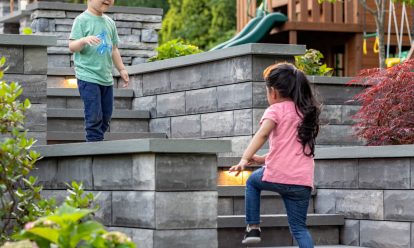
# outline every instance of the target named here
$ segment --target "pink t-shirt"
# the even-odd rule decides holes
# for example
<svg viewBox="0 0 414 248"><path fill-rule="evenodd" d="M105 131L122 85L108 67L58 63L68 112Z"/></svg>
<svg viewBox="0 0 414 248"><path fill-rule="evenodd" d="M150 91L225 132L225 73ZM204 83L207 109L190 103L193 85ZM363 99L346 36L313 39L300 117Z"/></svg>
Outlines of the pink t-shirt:
<svg viewBox="0 0 414 248"><path fill-rule="evenodd" d="M286 101L273 104L267 108L260 122L261 124L266 118L276 123L275 127L271 132L268 139L269 145L269 152L267 155L265 162L265 170L262 180L268 182L286 184L301 185L313 187L314 169L314 158L304 155L301 143L298 141L297 130L298 125L301 123L301 119L295 109L295 105L293 101Z"/></svg>

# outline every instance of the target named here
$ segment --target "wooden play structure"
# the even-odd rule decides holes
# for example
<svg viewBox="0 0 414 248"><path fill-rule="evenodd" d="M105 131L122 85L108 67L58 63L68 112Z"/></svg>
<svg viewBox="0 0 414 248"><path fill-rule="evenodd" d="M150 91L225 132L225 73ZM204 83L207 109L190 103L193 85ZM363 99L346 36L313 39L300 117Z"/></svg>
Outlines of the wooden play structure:
<svg viewBox="0 0 414 248"><path fill-rule="evenodd" d="M267 4L269 13L280 12L287 16L288 20L283 24L275 27L259 42L272 43L304 44L309 48L320 50L324 55L328 66L333 67L337 76L355 76L362 68L369 68L378 67L378 47L374 17L364 9L358 0L348 0L319 4L317 0L264 0ZM406 57L411 47L411 40L410 33L413 27L413 8L399 4L391 6L387 0L385 27L385 39L388 58L400 58L403 51ZM257 6L255 0L237 0L237 27L239 31L254 17ZM368 0L368 6L374 8L376 3L372 0ZM388 20L391 12L391 22ZM394 64L399 61L395 59Z"/></svg>

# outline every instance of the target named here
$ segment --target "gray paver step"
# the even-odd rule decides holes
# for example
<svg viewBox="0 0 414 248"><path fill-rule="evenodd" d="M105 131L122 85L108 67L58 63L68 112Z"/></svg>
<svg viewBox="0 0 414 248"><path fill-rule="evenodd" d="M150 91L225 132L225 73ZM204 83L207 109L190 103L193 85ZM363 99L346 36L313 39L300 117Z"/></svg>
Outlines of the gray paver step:
<svg viewBox="0 0 414 248"><path fill-rule="evenodd" d="M333 226L344 225L345 221L343 215L339 214L308 214L307 219L307 226ZM245 215L228 215L226 216L218 216L218 228L230 228L245 227ZM261 215L261 227L287 227L288 225L287 219L287 215L283 214L277 214L273 215Z"/></svg>
<svg viewBox="0 0 414 248"><path fill-rule="evenodd" d="M50 118L66 118L83 119L84 117L84 110L82 109L72 109L52 108L48 108L47 111L47 117ZM149 117L149 112L147 111L135 110L131 110L115 109L112 114L112 118L125 119L148 119Z"/></svg>
<svg viewBox="0 0 414 248"><path fill-rule="evenodd" d="M49 145L50 144L81 142L85 141L85 132L71 132L53 131L49 131L46 138ZM166 134L164 133L135 132L137 133L128 132L112 133L109 132L105 134L105 140L118 140L133 139L156 138L167 138Z"/></svg>
<svg viewBox="0 0 414 248"><path fill-rule="evenodd" d="M319 246L313 246L316 248L362 248L364 247L356 246L339 245L321 245ZM265 248L298 248L298 246L279 246L277 247L262 247Z"/></svg>
<svg viewBox="0 0 414 248"><path fill-rule="evenodd" d="M245 191L245 186L218 186L218 196L221 197L244 197ZM279 196L279 194L275 192L269 191L262 191L261 195L264 196ZM316 195L316 188L312 193L312 195Z"/></svg>

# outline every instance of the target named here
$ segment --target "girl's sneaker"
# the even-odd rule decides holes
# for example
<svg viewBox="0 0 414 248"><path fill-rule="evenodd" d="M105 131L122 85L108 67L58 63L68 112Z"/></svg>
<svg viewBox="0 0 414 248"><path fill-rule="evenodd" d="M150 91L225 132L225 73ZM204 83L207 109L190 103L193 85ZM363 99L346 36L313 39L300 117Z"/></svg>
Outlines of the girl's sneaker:
<svg viewBox="0 0 414 248"><path fill-rule="evenodd" d="M256 229L253 229L248 226L246 227L246 231L243 241L242 239L242 244L253 244L261 242L261 240L260 236L261 232L260 228Z"/></svg>

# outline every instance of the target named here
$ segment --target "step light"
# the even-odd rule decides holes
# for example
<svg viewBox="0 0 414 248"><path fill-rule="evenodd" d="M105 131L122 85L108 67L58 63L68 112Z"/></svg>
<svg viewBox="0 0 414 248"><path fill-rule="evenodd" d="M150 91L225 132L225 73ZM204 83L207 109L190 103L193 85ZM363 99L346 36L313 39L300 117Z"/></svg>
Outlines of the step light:
<svg viewBox="0 0 414 248"><path fill-rule="evenodd" d="M64 84L65 88L77 88L77 79L75 78L66 78Z"/></svg>

